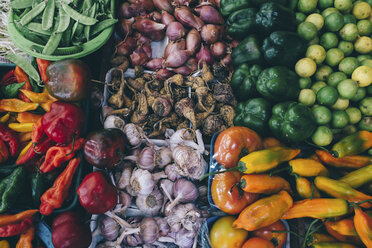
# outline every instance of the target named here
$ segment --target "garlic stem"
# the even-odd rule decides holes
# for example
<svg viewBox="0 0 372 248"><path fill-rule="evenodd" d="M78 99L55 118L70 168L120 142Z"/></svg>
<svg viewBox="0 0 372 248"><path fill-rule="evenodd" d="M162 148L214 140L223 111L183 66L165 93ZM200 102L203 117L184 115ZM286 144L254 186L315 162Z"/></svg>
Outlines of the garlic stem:
<svg viewBox="0 0 372 248"><path fill-rule="evenodd" d="M159 237L158 240L160 242L175 243L175 239L174 239L170 237Z"/></svg>
<svg viewBox="0 0 372 248"><path fill-rule="evenodd" d="M109 211L104 214L108 216L109 217L110 217L119 223L119 225L123 228L132 228L133 226L127 222L126 221L115 214L114 214L110 211Z"/></svg>
<svg viewBox="0 0 372 248"><path fill-rule="evenodd" d="M167 176L164 171L160 171L162 172L159 172L152 174L153 180L156 182L160 180L160 179L164 179L168 177Z"/></svg>
<svg viewBox="0 0 372 248"><path fill-rule="evenodd" d="M174 201L173 200L167 189L165 188L164 184L160 184L162 189L163 189L164 193L170 201Z"/></svg>
<svg viewBox="0 0 372 248"><path fill-rule="evenodd" d="M175 200L170 203L172 204L170 204L166 207L166 211L171 211L175 205L176 206L179 202L179 201L183 196L184 195L180 194L174 199Z"/></svg>

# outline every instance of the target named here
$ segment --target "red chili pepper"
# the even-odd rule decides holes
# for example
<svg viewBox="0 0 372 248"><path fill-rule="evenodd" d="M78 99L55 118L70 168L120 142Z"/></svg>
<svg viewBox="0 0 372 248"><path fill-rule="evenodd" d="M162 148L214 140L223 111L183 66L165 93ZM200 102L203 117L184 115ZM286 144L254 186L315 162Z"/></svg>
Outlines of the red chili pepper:
<svg viewBox="0 0 372 248"><path fill-rule="evenodd" d="M34 123L32 132L31 137L32 143L34 144L38 144L42 139L45 135L45 133L42 127L41 123L41 119L40 119L35 123Z"/></svg>
<svg viewBox="0 0 372 248"><path fill-rule="evenodd" d="M23 233L27 231L28 228L32 226L33 222L33 218L31 217L29 217L19 222L15 223L8 224L3 226L0 226L0 237L8 237L18 235Z"/></svg>
<svg viewBox="0 0 372 248"><path fill-rule="evenodd" d="M0 82L1 87L2 86L6 86L10 84L16 83L17 81L14 75L14 70L10 70L12 71L7 72L2 78Z"/></svg>
<svg viewBox="0 0 372 248"><path fill-rule="evenodd" d="M50 61L38 58L36 58L36 60L40 75L42 80L44 84L48 81L48 76L47 78L46 71L47 69L52 62Z"/></svg>
<svg viewBox="0 0 372 248"><path fill-rule="evenodd" d="M82 146L84 144L84 140L85 139L81 138L67 146L54 146L48 149L43 163L40 167L40 170L44 172L45 173L52 171L54 169L59 167L62 163L67 161L73 158L75 154L75 151L79 150Z"/></svg>
<svg viewBox="0 0 372 248"><path fill-rule="evenodd" d="M41 197L40 213L44 215L50 215L54 209L61 207L64 201L68 196L69 190L74 174L78 167L80 162L80 158L75 158L70 161L65 169L58 177L55 181L52 187L47 190Z"/></svg>
<svg viewBox="0 0 372 248"><path fill-rule="evenodd" d="M20 145L19 142L17 135L15 132L4 125L0 123L0 139L6 143L9 147L9 149L11 156L16 156Z"/></svg>
<svg viewBox="0 0 372 248"><path fill-rule="evenodd" d="M18 66L17 65L14 71L14 75L16 79L17 82L20 83L26 82L22 89L31 90L32 90L32 88L28 75ZM22 100L26 102L31 102L31 101L24 93L20 92L18 95L18 97Z"/></svg>
<svg viewBox="0 0 372 248"><path fill-rule="evenodd" d="M63 102L57 102L52 102L50 111L43 115L41 122L45 133L49 137L54 141L58 143L68 144L72 142L73 138L79 136L82 130L84 122L84 114L83 110L75 105Z"/></svg>
<svg viewBox="0 0 372 248"><path fill-rule="evenodd" d="M44 139L33 147L33 146L30 147L24 155L17 159L16 164L19 165L24 164L36 158L41 155L45 154L50 147L54 145L54 143L49 137L45 137Z"/></svg>
<svg viewBox="0 0 372 248"><path fill-rule="evenodd" d="M7 147L5 143L0 139L0 163L1 163L7 160L9 156L9 152Z"/></svg>

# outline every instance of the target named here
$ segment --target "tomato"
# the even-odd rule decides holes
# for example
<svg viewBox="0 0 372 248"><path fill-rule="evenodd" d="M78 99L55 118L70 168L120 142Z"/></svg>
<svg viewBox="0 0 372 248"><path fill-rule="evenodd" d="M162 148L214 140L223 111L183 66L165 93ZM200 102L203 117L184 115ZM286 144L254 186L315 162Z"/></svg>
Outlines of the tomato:
<svg viewBox="0 0 372 248"><path fill-rule="evenodd" d="M268 241L265 239L257 237L253 237L251 238L245 242L241 248L274 248L275 246L269 241Z"/></svg>
<svg viewBox="0 0 372 248"><path fill-rule="evenodd" d="M274 231L285 231L286 229L282 222L281 221L277 221L277 222L263 228L257 230L253 232L253 236L259 237L272 242L275 246L273 247L279 248L283 247L286 241L287 233L281 233L271 232Z"/></svg>
<svg viewBox="0 0 372 248"><path fill-rule="evenodd" d="M232 223L234 222L236 218L232 216L226 216L218 219L214 224L210 232L210 240L212 248L240 248L244 242L248 237L248 232L242 229L236 229L232 227Z"/></svg>
<svg viewBox="0 0 372 248"><path fill-rule="evenodd" d="M226 213L233 215L239 214L246 206L252 203L258 199L258 195L256 194L245 192L238 188L236 184L239 182L242 175L239 171L232 171L224 173L215 175L211 187L211 191L212 198L216 206L221 210Z"/></svg>

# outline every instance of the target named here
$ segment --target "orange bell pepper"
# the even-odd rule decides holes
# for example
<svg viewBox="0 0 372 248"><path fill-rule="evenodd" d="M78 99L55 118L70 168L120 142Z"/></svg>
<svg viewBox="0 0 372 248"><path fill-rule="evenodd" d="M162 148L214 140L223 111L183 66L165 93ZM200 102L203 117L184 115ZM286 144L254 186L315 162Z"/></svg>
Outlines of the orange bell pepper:
<svg viewBox="0 0 372 248"><path fill-rule="evenodd" d="M29 112L21 112L23 113L18 113L17 117L17 121L21 123L34 123L41 119L42 115L34 114L33 114Z"/></svg>
<svg viewBox="0 0 372 248"><path fill-rule="evenodd" d="M362 241L367 247L368 248L372 247L372 218L369 216L358 207L355 207L354 210L355 214L354 218L354 222L355 228L359 236Z"/></svg>
<svg viewBox="0 0 372 248"><path fill-rule="evenodd" d="M28 75L18 66L17 65L14 71L14 75L18 83L22 83L25 82L25 85L21 89L32 90L32 88ZM30 100L24 93L20 92L18 96L19 96L20 99L26 102L31 102Z"/></svg>

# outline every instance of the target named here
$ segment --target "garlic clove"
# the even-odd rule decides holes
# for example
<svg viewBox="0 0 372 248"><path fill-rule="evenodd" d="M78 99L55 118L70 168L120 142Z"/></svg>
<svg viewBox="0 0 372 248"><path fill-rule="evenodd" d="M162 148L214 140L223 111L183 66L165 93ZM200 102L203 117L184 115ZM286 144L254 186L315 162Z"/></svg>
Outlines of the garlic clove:
<svg viewBox="0 0 372 248"><path fill-rule="evenodd" d="M125 121L119 117L114 115L111 115L107 117L104 122L104 129L112 128L116 128L122 130L123 130L125 125Z"/></svg>

